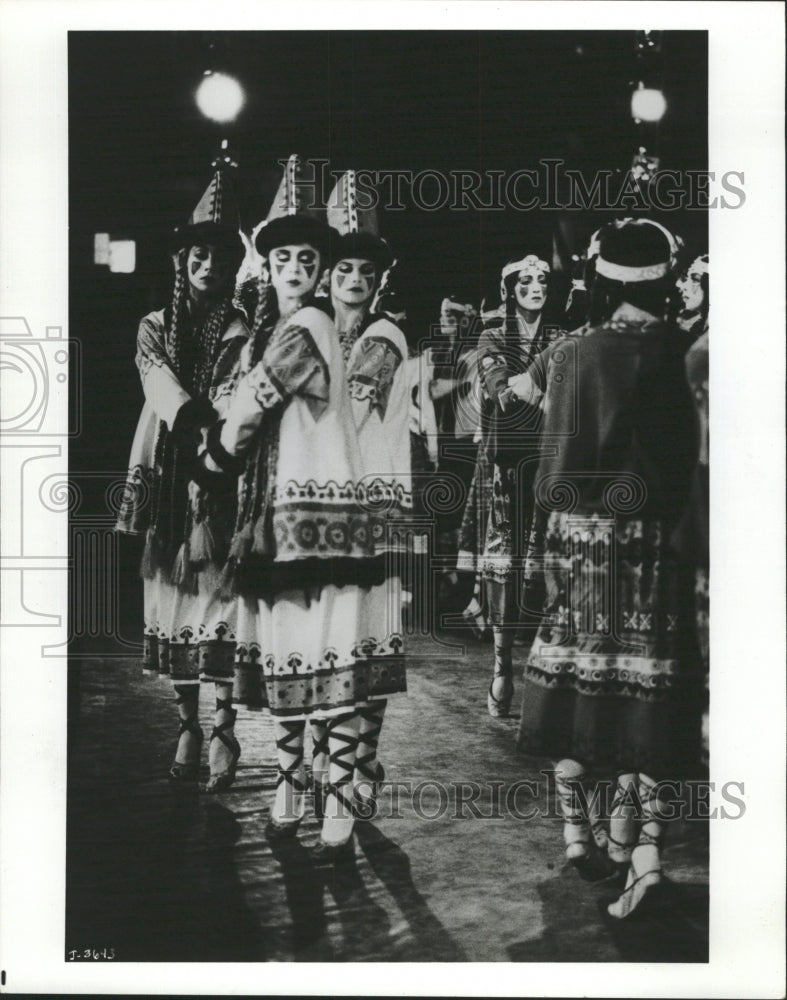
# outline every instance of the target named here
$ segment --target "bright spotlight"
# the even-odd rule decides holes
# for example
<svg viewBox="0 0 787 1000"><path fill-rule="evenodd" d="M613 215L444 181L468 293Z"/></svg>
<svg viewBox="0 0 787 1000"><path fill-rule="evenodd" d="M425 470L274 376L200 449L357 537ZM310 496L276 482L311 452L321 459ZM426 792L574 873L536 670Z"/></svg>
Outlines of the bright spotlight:
<svg viewBox="0 0 787 1000"><path fill-rule="evenodd" d="M667 107L667 103L661 90L641 87L633 92L631 100L631 114L638 121L656 122L662 119Z"/></svg>
<svg viewBox="0 0 787 1000"><path fill-rule="evenodd" d="M109 244L109 253L108 260L110 273L132 273L135 271L136 259L136 243L132 240L112 240Z"/></svg>
<svg viewBox="0 0 787 1000"><path fill-rule="evenodd" d="M195 95L197 105L202 113L207 117L218 122L228 122L235 119L245 103L245 94L239 82L234 78L222 73L208 72L200 84Z"/></svg>

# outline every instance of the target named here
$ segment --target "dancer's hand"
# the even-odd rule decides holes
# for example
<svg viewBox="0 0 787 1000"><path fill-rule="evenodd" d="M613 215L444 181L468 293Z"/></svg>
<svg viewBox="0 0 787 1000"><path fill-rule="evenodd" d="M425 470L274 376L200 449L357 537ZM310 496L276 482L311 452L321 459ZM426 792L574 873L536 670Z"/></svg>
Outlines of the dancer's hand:
<svg viewBox="0 0 787 1000"><path fill-rule="evenodd" d="M205 399L192 398L185 402L178 411L172 425L172 433L177 443L182 446L192 446L196 448L201 438L202 429L212 426L218 419L218 414L211 404Z"/></svg>

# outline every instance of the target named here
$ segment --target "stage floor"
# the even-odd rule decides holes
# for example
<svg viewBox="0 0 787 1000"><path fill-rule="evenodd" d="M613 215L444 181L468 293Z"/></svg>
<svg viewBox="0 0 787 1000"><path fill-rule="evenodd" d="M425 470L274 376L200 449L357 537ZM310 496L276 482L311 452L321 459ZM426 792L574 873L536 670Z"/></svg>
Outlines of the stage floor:
<svg viewBox="0 0 787 1000"><path fill-rule="evenodd" d="M342 961L704 962L708 951L708 823L676 820L669 830L665 854L669 907L659 914L619 923L606 916L605 904L618 894L614 886L586 884L564 860L560 822L551 817L517 818L505 809L505 789L526 778L547 786L540 769L548 763L522 757L514 748L517 719L492 720L485 711L492 647L467 640L464 653L423 637L409 640L408 694L390 700L380 750L388 781L406 784L382 789L379 819L356 825L355 856L329 868L313 868L306 851L320 833L310 805L296 841L271 846L263 834L275 783L273 727L267 714L241 713L235 730L243 748L236 784L218 797L172 790L165 779L178 731L171 689L166 680L142 676L136 659L88 659L71 662L66 949L113 948L116 961L200 962L241 961ZM207 735L212 724L213 689L203 688L200 721ZM534 801L523 791L516 804L524 812L548 805L544 789ZM484 818L500 794L504 808L499 818Z"/></svg>

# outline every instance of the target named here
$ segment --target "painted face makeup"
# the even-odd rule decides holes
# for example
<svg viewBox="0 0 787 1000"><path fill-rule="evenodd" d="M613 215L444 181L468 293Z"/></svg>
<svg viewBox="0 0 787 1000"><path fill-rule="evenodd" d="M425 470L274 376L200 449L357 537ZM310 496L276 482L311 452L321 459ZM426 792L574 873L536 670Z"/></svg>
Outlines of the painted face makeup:
<svg viewBox="0 0 787 1000"><path fill-rule="evenodd" d="M701 272L690 269L687 273L677 281L676 285L682 298L684 311L689 312L697 312L701 307L704 300L704 293L701 283Z"/></svg>
<svg viewBox="0 0 787 1000"><path fill-rule="evenodd" d="M359 306L365 304L373 295L376 279L376 269L374 263L366 259L354 258L347 258L339 261L331 271L331 294L334 299L348 306Z"/></svg>
<svg viewBox="0 0 787 1000"><path fill-rule="evenodd" d="M452 311L442 311L440 318L440 328L442 335L452 338L456 336L458 330L459 322L457 314Z"/></svg>
<svg viewBox="0 0 787 1000"><path fill-rule="evenodd" d="M544 272L536 268L526 268L519 273L517 284L513 287L517 303L521 309L537 312L542 309L546 300L547 278Z"/></svg>
<svg viewBox="0 0 787 1000"><path fill-rule="evenodd" d="M274 247L270 253L269 262L271 281L279 299L301 298L312 292L318 282L320 257L318 252L308 244Z"/></svg>
<svg viewBox="0 0 787 1000"><path fill-rule="evenodd" d="M210 245L195 245L189 249L186 266L189 283L193 292L200 296L214 294L222 288L226 282L229 275L229 258L226 250Z"/></svg>

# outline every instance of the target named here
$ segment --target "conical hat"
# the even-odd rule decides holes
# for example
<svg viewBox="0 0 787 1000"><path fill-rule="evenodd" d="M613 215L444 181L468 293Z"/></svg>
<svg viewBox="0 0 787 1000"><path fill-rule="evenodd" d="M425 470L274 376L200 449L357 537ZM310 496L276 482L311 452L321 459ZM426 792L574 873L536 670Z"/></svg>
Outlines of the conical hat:
<svg viewBox="0 0 787 1000"><path fill-rule="evenodd" d="M230 179L227 173L227 167L233 165L228 156L214 161L215 173L185 225L176 229L174 234L173 243L176 247L182 247L197 241L216 242L230 246L242 256L243 248L240 237L240 215Z"/></svg>
<svg viewBox="0 0 787 1000"><path fill-rule="evenodd" d="M302 201L298 183L301 178L302 168L300 157L296 154L292 154L288 159L284 169L282 178L272 204L265 221L268 223L278 218L298 214L302 208Z"/></svg>
<svg viewBox="0 0 787 1000"><path fill-rule="evenodd" d="M222 169L217 169L211 181L191 215L188 224L193 226L205 223L211 223L226 228L233 228L237 231L240 227L240 216L231 186Z"/></svg>
<svg viewBox="0 0 787 1000"><path fill-rule="evenodd" d="M375 261L380 277L393 263L393 254L386 242L379 235L377 216L375 207L362 208L358 207L356 176L355 171L349 170L342 175L331 193L327 208L327 221L332 230L330 256L333 263L345 258L360 258Z"/></svg>
<svg viewBox="0 0 787 1000"><path fill-rule="evenodd" d="M349 233L368 233L375 236L379 236L376 208L372 207L362 209L358 207L356 175L352 169L344 173L332 191L327 208L327 223L340 234L345 235Z"/></svg>
<svg viewBox="0 0 787 1000"><path fill-rule="evenodd" d="M324 220L315 217L309 210L304 208L299 182L301 178L301 159L296 153L288 158L277 192L265 221L255 228L252 235L255 247L260 255L267 256L273 247L294 244L309 244L319 251L324 260L327 256L329 229Z"/></svg>

